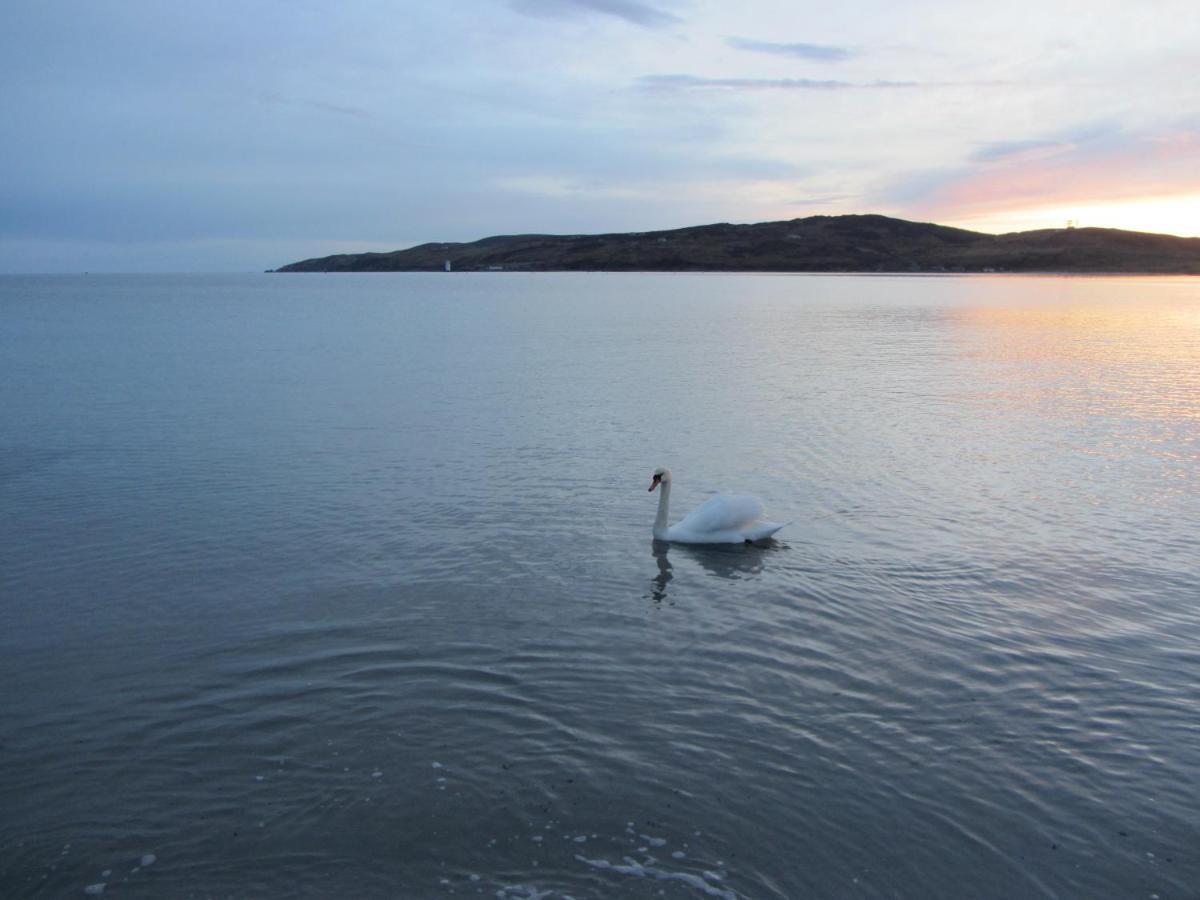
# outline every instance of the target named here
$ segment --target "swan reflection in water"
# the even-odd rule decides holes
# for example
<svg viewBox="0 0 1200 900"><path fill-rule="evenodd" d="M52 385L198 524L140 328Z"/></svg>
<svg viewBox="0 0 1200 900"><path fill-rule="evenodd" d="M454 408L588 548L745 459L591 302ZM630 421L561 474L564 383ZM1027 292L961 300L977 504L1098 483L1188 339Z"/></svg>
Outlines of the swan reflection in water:
<svg viewBox="0 0 1200 900"><path fill-rule="evenodd" d="M665 602L674 605L668 594L668 586L675 576L669 554L675 554L676 561L689 560L696 563L708 574L721 578L736 580L756 576L764 567L767 556L778 549L774 541L763 544L698 545L676 544L655 539L651 543L651 551L659 572L651 581L652 587L647 597L657 604Z"/></svg>
<svg viewBox="0 0 1200 900"><path fill-rule="evenodd" d="M669 542L654 540L651 542L652 554L656 561L658 568L658 573L652 580L653 588L648 596L657 604L661 604L667 597L667 586L673 578L672 569L668 556Z"/></svg>

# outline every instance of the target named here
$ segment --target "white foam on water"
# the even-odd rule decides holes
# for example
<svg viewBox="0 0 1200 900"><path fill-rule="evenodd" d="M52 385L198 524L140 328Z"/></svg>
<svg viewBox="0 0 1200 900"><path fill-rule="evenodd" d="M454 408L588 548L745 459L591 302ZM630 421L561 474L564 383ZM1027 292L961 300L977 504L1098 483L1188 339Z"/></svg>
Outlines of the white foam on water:
<svg viewBox="0 0 1200 900"><path fill-rule="evenodd" d="M535 835L530 839L536 843L541 843L544 839L542 835Z"/></svg>
<svg viewBox="0 0 1200 900"><path fill-rule="evenodd" d="M156 855L152 853L146 853L140 859L140 867L147 867L155 863L157 859Z"/></svg>
<svg viewBox="0 0 1200 900"><path fill-rule="evenodd" d="M381 770L377 770L372 773L372 778L381 778L383 774Z"/></svg>
<svg viewBox="0 0 1200 900"><path fill-rule="evenodd" d="M108 878L112 873L112 869L105 869L101 874L101 878Z"/></svg>
<svg viewBox="0 0 1200 900"><path fill-rule="evenodd" d="M495 896L499 900L544 900L552 895L552 890L539 891L535 886L519 884L517 885L506 885L496 891ZM563 900L572 900L574 899L563 894Z"/></svg>
<svg viewBox="0 0 1200 900"><path fill-rule="evenodd" d="M671 856L675 859L680 859L685 858L686 854L685 852L679 850L672 852Z"/></svg>
<svg viewBox="0 0 1200 900"><path fill-rule="evenodd" d="M639 836L651 846L657 847L661 847L667 844L666 839L659 837L654 837L643 834Z"/></svg>
<svg viewBox="0 0 1200 900"><path fill-rule="evenodd" d="M444 766L439 762L435 761L433 762L432 763L432 768L439 769L444 768Z"/></svg>
<svg viewBox="0 0 1200 900"><path fill-rule="evenodd" d="M573 838L575 843L585 843L588 839L587 835L578 835Z"/></svg>
<svg viewBox="0 0 1200 900"><path fill-rule="evenodd" d="M101 882L89 885L84 888L84 894L91 896L98 896L104 893L107 883Z"/></svg>
<svg viewBox="0 0 1200 900"><path fill-rule="evenodd" d="M589 859L576 853L575 859L594 868L636 877L670 881L678 881L688 885L708 895L726 900L738 900L737 894L731 890L710 884L705 878L690 872L672 871L658 868L650 864L653 860L644 863L639 863L630 857L623 857L624 865L618 865L604 859Z"/></svg>

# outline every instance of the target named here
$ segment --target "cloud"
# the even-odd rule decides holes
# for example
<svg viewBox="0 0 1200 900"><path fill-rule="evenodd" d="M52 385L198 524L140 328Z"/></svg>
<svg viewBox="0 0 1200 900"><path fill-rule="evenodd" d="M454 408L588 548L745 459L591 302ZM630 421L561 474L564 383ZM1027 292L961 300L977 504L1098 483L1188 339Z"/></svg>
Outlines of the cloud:
<svg viewBox="0 0 1200 900"><path fill-rule="evenodd" d="M762 41L729 36L724 43L733 48L750 51L823 62L840 62L857 55L857 51L845 47L806 43L782 43Z"/></svg>
<svg viewBox="0 0 1200 900"><path fill-rule="evenodd" d="M1073 144L1055 140L1024 140L1020 141L990 142L985 143L970 156L970 161L983 163L996 162L1011 162L1018 159L1043 158L1072 150Z"/></svg>
<svg viewBox="0 0 1200 900"><path fill-rule="evenodd" d="M949 170L916 172L893 181L872 197L874 202L900 208L904 214L925 216L942 221L1035 207L1086 202L1111 202L1200 191L1200 131L1189 128L1171 128L1147 133L1128 133L1104 127L1077 130L1074 141L1058 137L989 143L969 156L966 164Z"/></svg>
<svg viewBox="0 0 1200 900"><path fill-rule="evenodd" d="M639 169L631 171L598 161L585 169L580 167L534 170L503 175L493 180L492 185L503 191L555 197L574 196L605 197L657 196L664 185L689 185L698 182L743 185L758 182L779 183L813 175L813 169L783 160L730 155L698 155L683 163L673 156L644 153L639 156Z"/></svg>
<svg viewBox="0 0 1200 900"><path fill-rule="evenodd" d="M969 162L1010 164L1015 162L1046 158L1066 153L1080 152L1086 154L1106 153L1106 149L1123 145L1131 139L1120 126L1106 119L1078 124L1071 128L1040 138L985 142L969 157ZM1194 123L1190 130L1195 130Z"/></svg>
<svg viewBox="0 0 1200 900"><path fill-rule="evenodd" d="M842 203L847 200L854 199L854 195L840 194L832 194L828 195L793 198L787 201L790 205L797 206L829 206Z"/></svg>
<svg viewBox="0 0 1200 900"><path fill-rule="evenodd" d="M632 186L622 184L598 183L594 180L555 175L535 175L505 176L494 180L493 186L500 191L554 198L594 198L598 197L613 198L632 198L640 196L642 192Z"/></svg>
<svg viewBox="0 0 1200 900"><path fill-rule="evenodd" d="M371 117L367 111L356 107L307 98L295 98L287 97L277 93L270 93L263 95L263 102L271 104L301 106L321 111L358 118L366 119Z"/></svg>
<svg viewBox="0 0 1200 900"><path fill-rule="evenodd" d="M659 91L704 90L749 91L780 90L825 91L848 90L913 88L923 86L917 82L879 81L861 83L838 80L825 80L798 78L765 79L761 78L716 78L696 76L687 74L643 75L637 79L640 86L647 89Z"/></svg>
<svg viewBox="0 0 1200 900"><path fill-rule="evenodd" d="M666 12L650 4L636 0L511 0L510 7L520 13L543 17L567 17L579 15L596 14L611 16L642 27L661 28L682 24L683 20L674 14Z"/></svg>

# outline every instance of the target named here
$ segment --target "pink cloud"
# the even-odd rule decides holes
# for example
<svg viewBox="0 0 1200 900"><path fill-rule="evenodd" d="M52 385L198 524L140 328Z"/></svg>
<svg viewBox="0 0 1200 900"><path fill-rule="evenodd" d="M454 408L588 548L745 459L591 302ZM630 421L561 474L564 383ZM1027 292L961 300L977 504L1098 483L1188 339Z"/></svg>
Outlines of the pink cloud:
<svg viewBox="0 0 1200 900"><path fill-rule="evenodd" d="M1106 138L1078 142L1062 141L1030 142L996 145L976 155L973 167L941 178L926 176L925 189L915 198L911 189L900 188L912 201L903 205L907 215L941 221L1003 212L1038 206L1123 201L1139 198L1200 192L1200 131L1184 130L1151 136Z"/></svg>

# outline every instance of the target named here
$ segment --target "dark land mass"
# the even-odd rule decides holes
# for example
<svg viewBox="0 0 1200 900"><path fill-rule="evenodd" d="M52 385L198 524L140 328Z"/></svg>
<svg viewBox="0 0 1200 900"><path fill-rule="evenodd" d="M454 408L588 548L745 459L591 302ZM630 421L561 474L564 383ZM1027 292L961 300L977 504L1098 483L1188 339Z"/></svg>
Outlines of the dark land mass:
<svg viewBox="0 0 1200 900"><path fill-rule="evenodd" d="M278 272L440 271L448 260L454 271L713 271L802 272L1002 272L1200 274L1200 239L1102 228L1053 229L995 235L874 215L822 216L754 224L715 224L663 231L585 235L516 235L491 237L469 243L430 243L386 253L344 254L306 260L281 267Z"/></svg>

